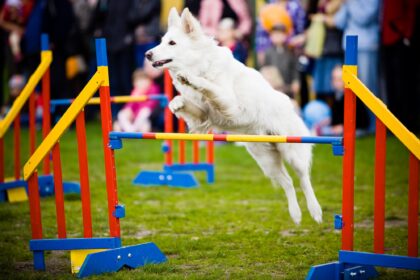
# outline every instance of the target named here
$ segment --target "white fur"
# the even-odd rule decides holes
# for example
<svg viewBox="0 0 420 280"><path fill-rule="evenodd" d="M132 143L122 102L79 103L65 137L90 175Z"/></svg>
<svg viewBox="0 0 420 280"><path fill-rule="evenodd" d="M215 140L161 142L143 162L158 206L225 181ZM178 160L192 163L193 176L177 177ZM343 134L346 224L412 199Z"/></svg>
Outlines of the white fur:
<svg viewBox="0 0 420 280"><path fill-rule="evenodd" d="M169 105L170 110L178 117L182 118L186 121L191 132L196 133L207 133L210 129L214 129L242 134L308 136L309 132L300 117L296 114L289 98L284 94L274 90L256 70L247 67L233 58L231 51L226 48L217 46L214 40L208 37L203 33L199 24L187 9L179 16L175 8L170 11L168 32L164 36L160 44L148 52L152 62L161 61L172 58L172 61L161 66L169 69L175 87L181 94L173 99ZM284 162L288 163L296 172L300 179L300 185L305 195L311 216L319 223L322 221L322 210L315 196L310 180L310 173L312 153L312 146L308 144L288 144L246 143L247 150L257 162L267 177L271 178L273 184L282 186L287 196L290 215L295 223L299 224L301 220L301 214L292 180L285 167Z"/></svg>

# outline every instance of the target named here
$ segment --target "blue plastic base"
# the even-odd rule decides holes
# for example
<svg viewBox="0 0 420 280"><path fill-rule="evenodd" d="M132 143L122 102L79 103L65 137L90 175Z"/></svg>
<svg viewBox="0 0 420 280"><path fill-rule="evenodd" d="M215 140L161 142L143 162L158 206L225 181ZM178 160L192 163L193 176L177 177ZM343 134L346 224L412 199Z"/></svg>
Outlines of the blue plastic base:
<svg viewBox="0 0 420 280"><path fill-rule="evenodd" d="M393 268L406 269L420 271L420 258L392 255L350 251L339 250L339 262L330 263L314 266L311 268L306 278L307 280L322 279L369 279L378 276L378 274L374 267L375 266Z"/></svg>
<svg viewBox="0 0 420 280"><path fill-rule="evenodd" d="M199 186L197 181L192 173L182 172L158 171L141 171L136 177L133 181L133 184L142 186L146 187L155 186L164 186L184 188L193 188Z"/></svg>
<svg viewBox="0 0 420 280"><path fill-rule="evenodd" d="M38 177L39 192L41 197L50 196L54 194L54 180L53 175L42 175ZM0 183L0 193L5 193L6 190L21 187L25 187L28 193L28 186L26 181L22 180L16 180ZM80 194L80 184L75 182L63 182L63 187L64 193L68 194L69 193L73 193ZM2 200L1 194L0 196L0 201L6 201L6 199Z"/></svg>
<svg viewBox="0 0 420 280"><path fill-rule="evenodd" d="M343 263L337 262L330 263L314 266L312 267L307 275L306 280L326 280L324 279L339 280L343 279L346 280L361 280L370 279L378 276L376 269L372 266L367 266L349 265L345 266Z"/></svg>
<svg viewBox="0 0 420 280"><path fill-rule="evenodd" d="M86 258L78 274L79 278L110 272L115 272L124 267L135 268L149 264L157 264L167 261L166 257L154 243L148 243L135 245L131 246L121 247L121 238L109 237L107 238L78 238L56 239L45 239L31 240L29 244L30 249L33 253L34 259L34 266L35 270L45 270L45 251L58 250L102 249L109 249L100 252L89 254Z"/></svg>
<svg viewBox="0 0 420 280"><path fill-rule="evenodd" d="M78 274L79 278L106 273L119 271L122 267L132 268L132 269L149 264L158 264L167 261L166 257L154 243L145 243L143 244L117 248L95 253L89 254L86 258Z"/></svg>
<svg viewBox="0 0 420 280"><path fill-rule="evenodd" d="M187 163L183 164L180 164L164 165L164 171L180 172L189 171L205 171L207 175L207 183L211 184L214 183L215 179L214 164L204 163Z"/></svg>

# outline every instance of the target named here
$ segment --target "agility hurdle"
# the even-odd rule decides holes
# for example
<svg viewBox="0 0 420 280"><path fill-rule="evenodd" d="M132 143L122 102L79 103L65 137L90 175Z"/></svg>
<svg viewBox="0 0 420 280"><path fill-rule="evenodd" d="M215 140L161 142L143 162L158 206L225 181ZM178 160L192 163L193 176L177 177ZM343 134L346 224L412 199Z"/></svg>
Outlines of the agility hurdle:
<svg viewBox="0 0 420 280"><path fill-rule="evenodd" d="M12 202L27 200L27 185L26 181L21 179L20 151L21 137L21 126L20 122L21 112L26 102L29 102L29 154L32 155L36 147L36 117L35 113L36 109L35 91L36 86L41 82L41 92L43 103L42 134L44 139L50 130L50 116L49 112L50 92L50 67L53 58L51 50L49 50L49 40L48 35L42 33L41 40L41 61L34 73L31 76L18 97L17 97L5 118L0 121L0 201L8 200ZM4 136L10 127L13 122L14 144L13 150L14 156L14 177L10 179L5 179L5 165ZM53 179L50 168L50 156L44 158L43 175L39 177L39 189L41 196L53 195ZM64 182L64 192L79 192L79 185L72 182Z"/></svg>
<svg viewBox="0 0 420 280"><path fill-rule="evenodd" d="M309 272L306 279L365 279L378 275L375 266L406 269L420 271L420 258L418 258L418 224L419 200L420 140L408 130L404 126L387 108L357 77L357 36L346 36L345 63L343 70L343 79L345 84L344 140L343 175L342 210L342 215L335 215L335 229L342 229L342 240L337 262L313 266ZM374 196L374 236L373 253L354 251L353 243L354 219L354 169L355 147L356 101L356 96L376 115L376 132ZM407 256L401 256L384 254L385 216L385 188L386 138L387 128L406 146L410 154L409 159L408 235Z"/></svg>
<svg viewBox="0 0 420 280"><path fill-rule="evenodd" d="M34 253L34 269L39 270L45 270L44 252L48 250L71 250L71 255L73 272L78 272L78 277L83 277L91 275L117 271L124 267L134 268L148 264L166 262L166 257L153 242L125 247L121 247L120 219L125 216L125 207L118 202L118 197L114 153L108 145L108 135L112 127L108 70L105 39L96 39L97 68L96 72L57 123L48 134L24 166L23 171L24 179L28 181L32 238L29 243L30 250ZM109 233L110 237L100 238L93 238L91 215L89 181L87 155L85 122L83 109L92 97L99 89L106 182L108 211ZM61 177L61 163L59 141L64 133L75 120L76 127L79 161L83 226L83 238L67 238L64 204L63 187ZM38 189L38 167L51 150L53 155L54 180L57 226L57 232L58 238L48 239L43 237L40 202Z"/></svg>
<svg viewBox="0 0 420 280"><path fill-rule="evenodd" d="M192 141L192 162L186 162L186 149L185 140L178 140L178 163L174 163L173 154L174 145L172 140L166 139L161 147L164 154L164 162L163 171L142 171L133 179L133 184L145 186L164 186L189 188L198 186L198 182L195 177L190 171L202 171L206 172L208 184L214 183L215 178L214 167L214 143L211 141L206 142L206 162L200 162L200 149L198 141ZM166 106L164 113L164 133L173 133L173 123L174 121L172 112ZM172 81L169 73L166 69L164 75L164 91L168 101L174 97ZM184 120L178 118L178 133L185 133L186 129Z"/></svg>

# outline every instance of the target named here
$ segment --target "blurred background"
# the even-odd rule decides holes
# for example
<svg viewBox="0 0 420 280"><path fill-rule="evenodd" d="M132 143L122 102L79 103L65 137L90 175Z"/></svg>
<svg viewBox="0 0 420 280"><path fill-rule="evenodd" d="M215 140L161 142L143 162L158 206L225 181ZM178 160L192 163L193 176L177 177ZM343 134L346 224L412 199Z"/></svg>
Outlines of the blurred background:
<svg viewBox="0 0 420 280"><path fill-rule="evenodd" d="M420 133L420 41L420 0L412 0L200 0L0 0L0 97L1 114L5 114L39 63L41 33L49 34L53 58L51 69L51 99L73 98L77 95L97 68L94 50L94 37L105 37L107 41L110 76L111 95L143 95L161 93L163 89L162 73L145 62L144 53L158 44L165 31L169 9L174 6L181 12L184 7L188 7L201 23L205 32L221 45L229 48L236 59L260 71L272 86L288 95L314 135L338 135L342 134L343 110L343 87L341 67L343 63L343 37L348 34L359 36L358 63L358 76L412 132ZM146 131L163 129L162 110L155 101L137 107L132 104L112 107L116 119L114 129ZM374 116L358 103L357 125L359 136L375 132ZM87 119L98 119L98 108L88 107ZM53 119L57 120L66 108L55 110ZM42 101L38 100L38 111L42 113ZM137 118L139 126L131 126Z"/></svg>

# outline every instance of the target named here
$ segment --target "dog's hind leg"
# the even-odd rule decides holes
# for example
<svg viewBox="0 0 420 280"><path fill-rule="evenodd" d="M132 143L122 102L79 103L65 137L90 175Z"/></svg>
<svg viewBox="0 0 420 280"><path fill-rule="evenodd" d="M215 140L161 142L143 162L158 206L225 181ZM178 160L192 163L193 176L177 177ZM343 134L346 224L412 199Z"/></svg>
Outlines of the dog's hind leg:
<svg viewBox="0 0 420 280"><path fill-rule="evenodd" d="M297 146L289 147L291 148L286 150L288 151L283 153L285 159L291 166L297 174L300 180L300 185L303 191L306 198L308 210L313 218L317 223L322 223L322 210L320 205L315 195L310 179L310 175L311 159L312 155L310 146L302 146L306 144L298 144L301 146ZM290 145L296 145L295 143Z"/></svg>
<svg viewBox="0 0 420 280"><path fill-rule="evenodd" d="M296 196L295 189L293 185L293 182L286 169L283 163L280 152L276 148L273 144L260 143L245 143L248 151L256 161L267 177L269 177L274 185L280 185L284 189L288 202L288 207L290 215L295 223L298 224L301 222L301 212Z"/></svg>

